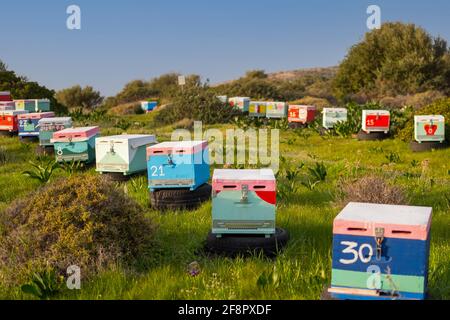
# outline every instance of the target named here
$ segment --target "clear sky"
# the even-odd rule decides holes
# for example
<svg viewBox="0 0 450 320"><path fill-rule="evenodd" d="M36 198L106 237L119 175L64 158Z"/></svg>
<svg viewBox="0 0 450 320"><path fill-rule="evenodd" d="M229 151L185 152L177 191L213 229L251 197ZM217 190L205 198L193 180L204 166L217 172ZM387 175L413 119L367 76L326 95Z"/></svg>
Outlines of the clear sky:
<svg viewBox="0 0 450 320"><path fill-rule="evenodd" d="M386 0L382 1L350 0L139 0L0 0L0 59L4 60L10 68L53 89L60 89L77 84L93 86L105 95L114 95L129 81L135 79L149 79L166 72L195 73L210 79L212 83L237 78L249 69L263 69L269 72L314 67L337 65L344 57L349 47L359 41L367 30L366 23L367 17L366 10L369 4L380 5L382 12L382 22L395 21L412 22L424 27L433 35L439 35L450 41L450 0ZM81 30L68 30L66 26L66 9L71 3L81 7Z"/></svg>

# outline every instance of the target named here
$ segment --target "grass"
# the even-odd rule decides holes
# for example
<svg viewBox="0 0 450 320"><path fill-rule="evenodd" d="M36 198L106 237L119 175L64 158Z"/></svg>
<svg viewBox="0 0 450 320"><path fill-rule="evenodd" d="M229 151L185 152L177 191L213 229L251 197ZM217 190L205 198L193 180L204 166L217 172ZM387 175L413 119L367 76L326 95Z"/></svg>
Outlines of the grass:
<svg viewBox="0 0 450 320"><path fill-rule="evenodd" d="M407 144L397 140L388 140L380 142L359 142L353 139L332 138L325 139L315 134L300 137L290 132L282 132L280 151L289 163L295 164L306 163L299 175L308 175L308 169L323 162L327 170L327 178L312 190L300 185L281 200L277 213L277 225L290 231L291 240L287 248L275 259L271 260L260 256L232 259L203 256L200 251L211 224L211 204L207 203L195 212L159 214L149 208L147 214L158 223L157 243L152 264L145 270L127 270L119 266L112 267L93 279L83 282L81 291L63 291L55 298L63 299L319 299L324 287L330 283L331 259L332 221L341 209L335 200L338 179L359 177L367 173L374 173L406 188L412 204L434 207L430 260L429 291L433 299L450 299L450 190L450 150L414 154L409 151ZM21 145L17 138L0 138L0 144L7 152L7 161L0 165L0 211L8 206L14 199L26 196L31 191L39 187L39 183L22 175L22 171L29 169L28 161L35 161L34 148ZM158 127L153 121L153 115L128 116L127 120L133 123L128 133L156 133L160 142L170 139L172 126ZM137 177L123 185L124 189L141 204L148 208L148 196L145 177ZM8 290L0 285L0 298L17 299L30 299L17 289ZM201 268L201 274L194 278L187 273L187 265L196 260ZM121 134L121 130L107 123L102 123L102 134ZM258 280L268 274L273 278L263 287ZM63 170L56 170L55 177L67 175ZM279 184L287 183L286 178L280 177ZM223 130L228 126L213 126ZM89 172L96 174L92 167Z"/></svg>

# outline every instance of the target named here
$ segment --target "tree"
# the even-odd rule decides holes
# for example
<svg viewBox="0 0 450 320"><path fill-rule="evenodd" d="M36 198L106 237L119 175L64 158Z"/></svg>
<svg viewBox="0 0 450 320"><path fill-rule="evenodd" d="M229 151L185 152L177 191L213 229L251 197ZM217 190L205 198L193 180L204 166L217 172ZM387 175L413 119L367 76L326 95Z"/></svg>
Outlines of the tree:
<svg viewBox="0 0 450 320"><path fill-rule="evenodd" d="M340 67L334 82L334 90L337 97L341 99L345 99L352 95L363 95L369 98L374 98L386 95L391 96L413 94L435 89L449 91L450 87L449 79L450 71L450 54L446 41L440 38L433 38L423 29L412 24L392 23L386 23L379 29L367 33L363 41L352 47Z"/></svg>
<svg viewBox="0 0 450 320"><path fill-rule="evenodd" d="M100 92L96 91L90 86L86 86L85 88L81 88L81 86L77 85L76 86L58 91L55 96L58 101L66 106L71 109L76 108L81 108L91 110L98 106L102 103L104 98L101 96Z"/></svg>
<svg viewBox="0 0 450 320"><path fill-rule="evenodd" d="M55 92L45 87L40 85L36 82L29 81L26 77L22 76L17 76L14 71L8 71L6 65L0 60L0 91L10 91L13 98L16 99L49 99L51 103L52 110L59 114L64 114L67 110L65 106L59 103L54 97Z"/></svg>
<svg viewBox="0 0 450 320"><path fill-rule="evenodd" d="M1 60L0 61L0 72L4 72L8 71L7 69L7 65Z"/></svg>

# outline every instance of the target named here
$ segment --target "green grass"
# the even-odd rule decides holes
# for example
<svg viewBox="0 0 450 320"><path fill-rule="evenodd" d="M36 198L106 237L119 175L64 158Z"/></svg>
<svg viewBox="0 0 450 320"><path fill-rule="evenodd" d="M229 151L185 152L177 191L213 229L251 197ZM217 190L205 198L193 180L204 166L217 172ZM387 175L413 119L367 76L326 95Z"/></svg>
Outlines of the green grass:
<svg viewBox="0 0 450 320"><path fill-rule="evenodd" d="M200 251L211 224L211 204L207 203L195 212L161 214L149 209L146 177L137 177L123 185L126 192L147 208L148 214L158 225L156 246L152 265L145 270L127 270L118 265L92 279L83 282L81 291L64 291L56 298L61 299L319 299L324 287L330 283L331 259L332 221L342 208L335 200L339 179L356 177L369 173L376 173L406 188L412 204L434 207L430 261L429 291L432 298L450 300L450 150L417 154L411 153L405 143L395 140L388 140L381 142L359 142L353 139L330 138L324 139L315 134L305 140L289 132L282 132L280 151L290 164L305 163L305 168L300 171L302 175L308 174L307 168L323 160L328 172L327 180L319 185L312 191L301 185L280 201L277 213L277 225L290 231L291 239L288 247L275 259L268 259L260 256L233 259L205 257ZM0 138L0 145L7 149L8 162L0 167L0 210L6 208L13 200L24 196L38 187L38 183L22 175L22 171L29 169L28 160L35 160L34 147L28 148L21 145L17 138ZM151 115L127 117L135 124L128 133L143 132L157 134L160 141L169 139L172 127L156 127ZM9 290L0 287L0 298L24 299L29 298L16 289ZM194 278L186 272L188 264L197 260L201 268L201 274ZM273 272L274 276L271 284L263 287L257 285L261 274ZM103 123L103 134L121 133L120 129L110 127ZM65 172L58 170L55 176L64 176ZM430 161L427 167L421 164L426 160ZM393 152L400 157L389 157ZM286 183L285 179L280 179L279 183ZM224 125L213 127L223 129ZM94 175L95 169L88 169Z"/></svg>

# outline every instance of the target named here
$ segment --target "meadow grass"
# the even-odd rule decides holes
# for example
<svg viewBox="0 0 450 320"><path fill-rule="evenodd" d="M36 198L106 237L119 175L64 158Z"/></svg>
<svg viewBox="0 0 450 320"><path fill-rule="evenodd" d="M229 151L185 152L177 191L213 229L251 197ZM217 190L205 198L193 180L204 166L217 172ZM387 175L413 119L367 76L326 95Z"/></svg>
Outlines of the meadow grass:
<svg viewBox="0 0 450 320"><path fill-rule="evenodd" d="M207 203L194 212L168 213L162 214L152 210L149 205L146 175L136 177L121 185L128 194L146 208L147 215L157 223L156 243L151 263L141 270L131 270L118 266L113 266L92 279L83 282L81 291L63 291L56 299L318 299L326 286L330 283L331 261L332 221L342 208L342 203L338 202L339 180L344 179L353 179L369 173L379 175L405 188L412 204L434 207L430 261L429 286L430 296L435 299L450 299L450 150L414 154L410 152L406 143L392 139L379 142L359 142L354 139L324 138L316 134L304 138L290 132L282 132L280 152L292 166L304 162L306 167L300 170L302 176L307 173L306 169L318 162L323 162L327 168L328 178L312 190L300 185L285 195L278 204L277 225L289 231L291 239L285 250L272 260L258 255L233 259L207 256L201 250L211 225L211 204ZM21 175L22 171L29 169L28 160L37 161L33 146L24 146L15 138L0 138L0 145L8 151L7 163L0 165L0 211L8 206L13 200L24 196L39 187L39 183ZM151 115L139 116L129 116L129 121L137 124L129 129L129 133L156 133L160 141L169 140L172 126L155 127ZM17 299L32 298L22 294L17 288L7 289L0 286L0 298ZM187 266L194 261L198 261L202 272L194 278L187 273ZM121 133L120 129L108 127L102 129L102 134ZM271 280L264 285L257 280L268 275ZM65 172L58 170L56 176L66 176ZM287 183L282 176L277 183ZM222 130L230 126L213 126ZM96 174L92 167L88 172Z"/></svg>

